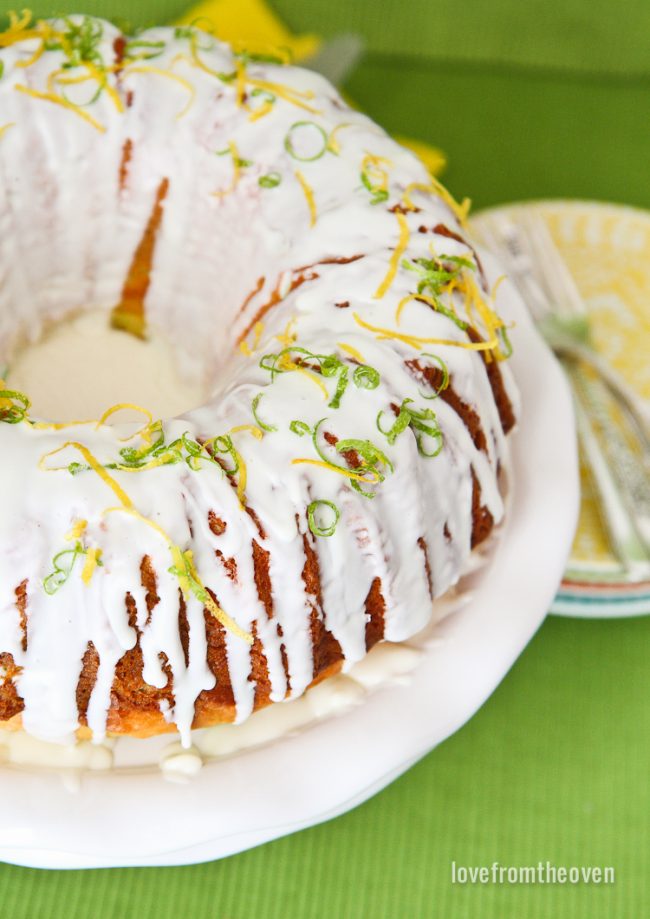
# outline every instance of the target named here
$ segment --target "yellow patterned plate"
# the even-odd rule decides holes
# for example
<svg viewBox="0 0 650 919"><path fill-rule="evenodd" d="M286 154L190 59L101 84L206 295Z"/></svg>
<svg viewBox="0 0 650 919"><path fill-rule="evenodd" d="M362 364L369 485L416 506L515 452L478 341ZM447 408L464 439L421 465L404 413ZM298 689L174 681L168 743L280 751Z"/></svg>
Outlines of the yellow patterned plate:
<svg viewBox="0 0 650 919"><path fill-rule="evenodd" d="M594 346L642 397L650 400L650 362L647 358L650 348L650 213L632 208L608 203L558 200L534 202L503 207L490 212L506 215L530 208L544 217L555 241L575 279L589 311ZM567 571L551 611L562 615L583 616L626 616L650 613L650 582L632 583L627 580L609 546L588 472L582 464L581 469L582 501L580 519ZM475 219L478 229L481 219L480 213Z"/></svg>

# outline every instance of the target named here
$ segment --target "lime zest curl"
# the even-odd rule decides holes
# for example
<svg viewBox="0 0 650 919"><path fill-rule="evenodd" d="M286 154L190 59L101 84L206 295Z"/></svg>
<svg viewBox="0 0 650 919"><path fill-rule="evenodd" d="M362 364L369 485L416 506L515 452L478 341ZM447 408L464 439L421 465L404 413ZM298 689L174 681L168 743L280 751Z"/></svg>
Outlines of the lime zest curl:
<svg viewBox="0 0 650 919"><path fill-rule="evenodd" d="M31 401L25 393L17 390L7 389L4 380L0 379L0 422L11 424L18 424L28 419L28 412L31 405Z"/></svg>
<svg viewBox="0 0 650 919"><path fill-rule="evenodd" d="M371 204L374 205L387 201L389 197L388 184L389 186L389 175L386 167L394 166L392 161L384 157L369 153L366 153L362 160L360 176L362 184L371 195Z"/></svg>
<svg viewBox="0 0 650 919"><path fill-rule="evenodd" d="M182 551L178 546L170 545L173 563L167 571L178 578L182 593L186 599L190 593L228 630L248 643L252 645L253 637L250 633L246 632L215 602L207 588L203 584L196 569L191 550Z"/></svg>
<svg viewBox="0 0 650 919"><path fill-rule="evenodd" d="M272 172L261 176L258 179L258 185L263 188L270 189L280 186L282 178L280 174L276 172Z"/></svg>
<svg viewBox="0 0 650 919"><path fill-rule="evenodd" d="M348 364L340 359L336 354L317 354L297 345L291 344L276 354L270 353L262 356L258 366L271 373L272 383L278 374L295 371L313 370L325 379L338 378L335 392L328 403L328 407L338 409L349 384L349 373ZM376 389L380 382L380 373L374 368L364 364L355 367L352 377L355 387L365 389ZM316 367L312 367L310 362L315 363Z"/></svg>
<svg viewBox="0 0 650 919"><path fill-rule="evenodd" d="M262 431L270 433L278 430L277 425L268 425L261 420L258 413L258 409L259 403L265 393L262 391L256 395L252 401L252 413L256 423Z"/></svg>
<svg viewBox="0 0 650 919"><path fill-rule="evenodd" d="M373 390L378 387L381 379L379 371L368 365L362 365L355 368L353 375L353 383L359 388Z"/></svg>
<svg viewBox="0 0 650 919"><path fill-rule="evenodd" d="M465 332L468 327L468 322L460 318L452 306L443 304L441 297L445 294L451 294L455 287L460 287L460 278L464 270L475 270L475 263L463 257L440 254L430 258L420 257L410 260L404 259L400 265L405 269L418 274L417 292L418 296L412 295L403 299L397 307L396 320L398 324L403 307L412 299L419 299L425 302L438 312L444 315L456 324L458 328Z"/></svg>
<svg viewBox="0 0 650 919"><path fill-rule="evenodd" d="M381 421L383 410L378 413L376 423L378 430L385 435L389 444L394 445L399 436L408 428L413 429L419 454L431 459L441 452L443 445L442 432L437 422L435 413L430 408L418 409L409 408L414 400L407 398L402 401L398 413L391 427L387 430L382 428ZM432 438L435 443L434 451L427 451L424 446L424 437Z"/></svg>
<svg viewBox="0 0 650 919"><path fill-rule="evenodd" d="M301 437L312 433L312 430L310 426L304 422L299 420L292 420L288 428L296 435Z"/></svg>
<svg viewBox="0 0 650 919"><path fill-rule="evenodd" d="M326 454L325 449L319 442L320 426L328 419L322 418L316 424L313 429L304 422L296 420L291 422L290 429L299 436L310 434L318 459L300 457L292 460L292 465L305 464L316 466L336 473L349 479L352 488L365 497L374 498L376 492L364 490L361 485L377 486L385 480L386 476L394 471L394 466L388 457L371 441L352 438L327 442L334 447L336 454L349 460L346 466L339 465ZM358 460L358 465L351 465L350 460L353 458Z"/></svg>
<svg viewBox="0 0 650 919"><path fill-rule="evenodd" d="M86 586L89 584L95 568L103 566L100 549L84 549L81 541L77 540L72 548L60 551L52 559L52 571L43 579L43 586L45 593L51 596L58 592L69 580L78 558L86 555L86 561L81 577Z"/></svg>
<svg viewBox="0 0 650 919"><path fill-rule="evenodd" d="M340 512L337 506L333 502L323 499L318 499L311 502L307 508L307 515L309 528L314 535L318 537L328 537L333 535L336 529L340 516ZM318 522L317 517L320 508L327 508L334 514L334 518L332 522L328 524L323 524Z"/></svg>
<svg viewBox="0 0 650 919"><path fill-rule="evenodd" d="M327 132L319 125L315 121L302 120L293 123L290 127L284 139L284 147L287 153L294 159L300 162L313 162L321 158L329 150L329 140ZM310 126L317 131L322 141L322 147L317 152L310 156L303 156L298 153L295 148L293 138L295 132Z"/></svg>
<svg viewBox="0 0 650 919"><path fill-rule="evenodd" d="M420 357L427 357L432 359L436 364L442 375L442 379L440 383L437 387L433 387L433 394L419 392L422 399L432 400L439 397L442 392L448 388L450 380L449 370L446 363L439 356L429 352L422 352Z"/></svg>
<svg viewBox="0 0 650 919"><path fill-rule="evenodd" d="M53 595L69 580L78 557L85 553L84 552L81 542L77 541L73 548L63 550L55 555L52 560L52 566L53 570L47 575L43 581L43 587L47 595Z"/></svg>

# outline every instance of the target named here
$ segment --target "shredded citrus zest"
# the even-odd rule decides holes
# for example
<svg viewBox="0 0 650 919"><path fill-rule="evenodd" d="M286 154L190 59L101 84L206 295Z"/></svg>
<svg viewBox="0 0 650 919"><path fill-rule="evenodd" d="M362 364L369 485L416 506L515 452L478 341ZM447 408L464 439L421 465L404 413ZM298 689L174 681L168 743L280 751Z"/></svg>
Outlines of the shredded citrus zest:
<svg viewBox="0 0 650 919"><path fill-rule="evenodd" d="M108 508L104 511L105 515L116 512L126 513L155 530L167 544L175 567L180 571L186 567L185 562L187 562L193 578L204 594L202 601L211 614L229 631L249 643L253 644L253 636L246 632L219 606L213 601L199 577L194 564L190 549L183 553L179 546L175 545L163 528L152 520L144 516L133 507L118 506ZM178 578L183 594L187 597L191 591L187 577L180 574Z"/></svg>
<svg viewBox="0 0 650 919"><path fill-rule="evenodd" d="M147 445L152 444L154 432L161 433L162 429L162 422L159 418L158 420L153 420L130 436L122 439L122 442L126 442L133 439L140 435Z"/></svg>
<svg viewBox="0 0 650 919"><path fill-rule="evenodd" d="M467 219L471 204L471 199L465 198L460 204L442 184L432 175L431 180L429 184L415 182L408 185L405 190L402 196L402 200L406 208L411 211L417 209L413 203L411 197L411 193L417 190L427 193L436 193L441 197L456 216L463 227L467 227Z"/></svg>
<svg viewBox="0 0 650 919"><path fill-rule="evenodd" d="M32 20L32 14L30 10L24 9L22 12L22 18L19 18L17 13L13 10L9 11L9 15L10 25L8 30L0 38L7 34L11 34L13 32L21 32L28 27Z"/></svg>
<svg viewBox="0 0 650 919"><path fill-rule="evenodd" d="M161 76L174 81L183 86L190 93L190 98L184 107L176 116L177 120L183 118L188 112L194 103L196 95L196 91L194 85L188 80L169 70L149 65L135 65L125 69L124 74L129 75L134 73L141 74L147 74L149 73Z"/></svg>
<svg viewBox="0 0 650 919"><path fill-rule="evenodd" d="M245 339L240 342L240 349L242 353L249 357L254 355L257 352L264 329L264 323L260 321L255 323L253 329L254 337L252 347L248 345Z"/></svg>
<svg viewBox="0 0 650 919"><path fill-rule="evenodd" d="M270 42L237 39L229 42L234 51L239 54L253 54L274 56L280 59L281 64L285 66L291 64L293 60L293 56L289 48L279 46Z"/></svg>
<svg viewBox="0 0 650 919"><path fill-rule="evenodd" d="M86 420L74 420L67 422L33 422L32 427L36 430L53 430L58 431L77 426L94 425L96 429L105 424L109 417L121 410L132 410L144 414L148 420L148 424L144 427L128 437L122 439L122 443L132 439L136 436L141 435L146 438L145 432L153 422L153 417L147 409L131 403L122 403L113 406L104 413L99 420L92 419Z"/></svg>
<svg viewBox="0 0 650 919"><path fill-rule="evenodd" d="M72 427L94 424L94 420L75 420L68 422L32 422L32 426L34 430L52 430L59 431L67 428Z"/></svg>
<svg viewBox="0 0 650 919"><path fill-rule="evenodd" d="M320 388L326 402L330 397L329 391L318 374L292 361L288 353L282 355L278 363L278 369L282 371L294 371L300 373Z"/></svg>
<svg viewBox="0 0 650 919"><path fill-rule="evenodd" d="M253 644L254 640L253 636L241 628L212 598L203 584L195 567L191 550L187 550L183 555L187 562L194 580L204 592L202 599L206 607L215 618L229 631L249 644Z"/></svg>
<svg viewBox="0 0 650 919"><path fill-rule="evenodd" d="M233 165L233 176L230 185L225 189L214 192L213 195L220 198L227 196L234 191L238 184L241 176L241 158L237 147L234 141L228 141L228 148L230 152Z"/></svg>
<svg viewBox="0 0 650 919"><path fill-rule="evenodd" d="M43 54L45 50L45 42L43 41L33 54L28 58L24 60L16 62L16 68L24 69L29 67L36 63L40 58Z"/></svg>
<svg viewBox="0 0 650 919"><path fill-rule="evenodd" d="M327 149L337 156L340 152L340 143L337 137L338 132L346 128L355 126L355 123L345 122L338 125L331 131L328 138Z"/></svg>
<svg viewBox="0 0 650 919"><path fill-rule="evenodd" d="M28 27L32 21L32 13L28 10L23 10L21 20L13 10L9 12L10 23L9 28L0 33L0 47L8 47L18 42L25 41L34 38L42 38L43 34L42 30L38 27L40 23L30 29Z"/></svg>
<svg viewBox="0 0 650 919"><path fill-rule="evenodd" d="M307 369L298 365L293 365L290 369L298 372L305 376L321 389L325 400L328 401L330 397L327 389L324 383L315 375Z"/></svg>
<svg viewBox="0 0 650 919"><path fill-rule="evenodd" d="M87 521L84 519L80 519L75 522L72 528L69 532L65 537L66 541L78 540L82 536L85 531L87 527Z"/></svg>
<svg viewBox="0 0 650 919"><path fill-rule="evenodd" d="M300 91L284 85L255 78L246 77L246 83L252 87L261 89L283 99L288 102L313 114L319 115L323 113L303 100L312 100L314 96L313 91Z"/></svg>
<svg viewBox="0 0 650 919"><path fill-rule="evenodd" d="M437 311L440 304L434 298L423 293L412 293L402 298L398 303L395 314L395 322L399 325L401 321L401 316L404 309L409 303L415 300L427 304ZM447 294L451 294L457 286L460 290L462 286L455 277L442 288L441 293Z"/></svg>
<svg viewBox="0 0 650 919"><path fill-rule="evenodd" d="M81 581L87 586L89 585L95 571L100 562L102 552L102 548L91 548L86 551L85 562L81 574Z"/></svg>
<svg viewBox="0 0 650 919"><path fill-rule="evenodd" d="M237 450L235 450L239 466L238 475L238 480L236 492L241 506L243 509L245 506L245 496L247 481L247 465Z"/></svg>
<svg viewBox="0 0 650 919"><path fill-rule="evenodd" d="M38 99L56 104L73 112L92 126L101 133L106 133L106 128L98 121L81 107L72 103L64 98L53 93L46 93L35 90L21 84L16 84L14 89L32 97Z"/></svg>
<svg viewBox="0 0 650 919"><path fill-rule="evenodd" d="M390 261L389 268L384 279L379 286L373 296L374 299L381 299L390 287L394 279L402 257L408 245L409 237L409 227L406 218L400 210L395 212L399 224L400 234L398 243L391 257Z"/></svg>
<svg viewBox="0 0 650 919"><path fill-rule="evenodd" d="M238 479L236 491L242 509L246 507L245 495L247 480L247 466L242 456L231 441L232 450L237 464L237 475ZM208 446L218 440L218 437L214 437L202 444L203 450L210 455L208 451ZM238 430L247 430L255 426L242 425Z"/></svg>
<svg viewBox="0 0 650 919"><path fill-rule="evenodd" d="M416 300L427 304L437 310L437 303L433 298L427 295L418 293L412 293L402 298L399 302L396 309L395 318L396 324L400 324L401 320L401 316L404 309L409 303Z"/></svg>
<svg viewBox="0 0 650 919"><path fill-rule="evenodd" d="M348 344L341 342L336 343L340 349L351 356L361 364L365 364L366 362L364 358L358 350Z"/></svg>
<svg viewBox="0 0 650 919"><path fill-rule="evenodd" d="M3 136L10 128L15 127L15 122L11 122L4 125L0 126L0 138L4 137Z"/></svg>
<svg viewBox="0 0 650 919"><path fill-rule="evenodd" d="M273 102L268 99L263 102L264 103L249 114L249 121L254 122L264 117L272 111L274 106Z"/></svg>
<svg viewBox="0 0 650 919"><path fill-rule="evenodd" d="M369 153L366 153L362 159L361 170L376 191L388 191L388 173L384 166L394 166L392 161L384 157Z"/></svg>
<svg viewBox="0 0 650 919"><path fill-rule="evenodd" d="M68 441L61 446L43 455L39 463L39 468L45 471L58 471L67 467L49 468L44 465L47 459L54 456L71 447L77 450L82 456L88 464L114 493L125 508L133 508L132 501L116 480L112 477L109 474L92 453L83 444L73 441Z"/></svg>
<svg viewBox="0 0 650 919"><path fill-rule="evenodd" d="M374 326L364 321L358 314L354 313L354 320L362 327L377 334L378 340L394 339L405 343L418 350L423 345L433 344L459 347L467 350L488 351L498 347L498 341L495 336L489 341L473 342L434 338L425 338L401 333L390 329Z"/></svg>
<svg viewBox="0 0 650 919"><path fill-rule="evenodd" d="M135 466L130 466L122 464L117 464L116 468L120 471L131 473L138 473L160 467L168 464L170 457L174 454L168 452L141 465Z"/></svg>
<svg viewBox="0 0 650 919"><path fill-rule="evenodd" d="M207 66L200 58L198 52L199 51L196 33L193 33L190 40L191 63L195 66L212 76L222 81L223 75ZM178 55L177 58L185 57L182 55Z"/></svg>
<svg viewBox="0 0 650 919"><path fill-rule="evenodd" d="M236 99L237 108L245 107L245 98L246 94L245 87L245 66L242 60L237 60L235 69L236 75L235 81Z"/></svg>
<svg viewBox="0 0 650 919"><path fill-rule="evenodd" d="M302 189L308 204L310 215L310 225L312 228L315 224L317 219L317 210L313 191L300 171L296 169L295 175Z"/></svg>
<svg viewBox="0 0 650 919"><path fill-rule="evenodd" d="M88 73L86 74L74 77L70 76L65 76L66 71L62 70L58 70L52 73L48 78L48 87L52 93L54 84L63 85L77 85L90 80L95 80L99 85L101 89L106 91L119 113L124 113L125 109L122 100L117 92L108 82L107 77L107 73L112 71L113 68L106 68L106 70L101 70L90 62L84 62L83 66L87 69Z"/></svg>
<svg viewBox="0 0 650 919"><path fill-rule="evenodd" d="M372 472L368 475L364 474L356 473L326 462L322 460L317 460L309 458L295 458L291 461L292 465L302 464L306 464L327 469L350 479L363 482L367 484L376 484L380 481L378 475Z"/></svg>
<svg viewBox="0 0 650 919"><path fill-rule="evenodd" d="M503 353L497 334L497 330L505 328L505 323L491 307L485 302L475 281L470 275L466 275L463 285L465 294L465 308L469 317L475 311L494 344L487 350L486 360L490 361L493 357L497 360L503 360L508 356Z"/></svg>
<svg viewBox="0 0 650 919"><path fill-rule="evenodd" d="M495 302L498 291L502 284L507 279L507 275L503 274L497 278L492 287L490 293L490 299Z"/></svg>
<svg viewBox="0 0 650 919"><path fill-rule="evenodd" d="M264 437L264 433L261 428L257 426L248 424L244 424L231 428L229 432L230 434L243 432L245 431L249 433L257 439L260 440Z"/></svg>
<svg viewBox="0 0 650 919"><path fill-rule="evenodd" d="M402 195L402 202L404 207L409 211L417 210L416 205L412 202L411 193L414 191L421 191L424 193L431 193L436 190L431 183L424 183L414 182L407 185Z"/></svg>
<svg viewBox="0 0 650 919"><path fill-rule="evenodd" d="M451 194L442 183L432 176L431 183L434 189L444 200L455 214L463 227L467 227L467 222L469 211L471 207L471 199L465 198L459 203Z"/></svg>
<svg viewBox="0 0 650 919"><path fill-rule="evenodd" d="M274 337L281 343L288 347L296 341L296 335L294 328L297 322L297 317L293 316L287 323L283 332L275 336Z"/></svg>
<svg viewBox="0 0 650 919"><path fill-rule="evenodd" d="M96 423L96 429L106 424L107 420L115 414L121 411L128 410L143 414L148 420L148 424L139 433L144 432L154 421L153 416L149 410L136 404L130 403L119 403L112 406L104 412ZM132 437L127 438L132 440Z"/></svg>

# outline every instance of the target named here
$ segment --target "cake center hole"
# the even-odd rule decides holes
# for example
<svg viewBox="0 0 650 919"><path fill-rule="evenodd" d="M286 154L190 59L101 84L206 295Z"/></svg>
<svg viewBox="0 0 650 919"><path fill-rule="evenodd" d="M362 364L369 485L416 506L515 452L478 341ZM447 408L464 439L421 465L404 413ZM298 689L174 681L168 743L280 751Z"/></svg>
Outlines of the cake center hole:
<svg viewBox="0 0 650 919"><path fill-rule="evenodd" d="M109 314L103 311L94 311L81 314L53 326L37 341L18 350L9 364L5 376L8 387L24 392L31 401L31 417L56 422L97 419L111 406L121 403L131 403L146 409L157 419L176 416L203 403L207 396L201 383L191 381L182 374L178 356L168 340L153 331L146 341L111 327ZM133 420L122 413L113 417L114 423Z"/></svg>

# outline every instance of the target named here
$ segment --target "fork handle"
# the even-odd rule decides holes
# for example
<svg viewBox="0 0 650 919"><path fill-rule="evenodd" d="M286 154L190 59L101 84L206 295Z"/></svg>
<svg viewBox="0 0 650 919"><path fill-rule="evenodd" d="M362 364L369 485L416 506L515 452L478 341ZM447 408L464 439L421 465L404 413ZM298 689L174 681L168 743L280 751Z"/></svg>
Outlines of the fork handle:
<svg viewBox="0 0 650 919"><path fill-rule="evenodd" d="M647 449L650 449L650 409L617 371L593 349L568 338L564 338L560 333L554 333L547 339L554 351L558 354L578 359L593 369L608 387L631 420L638 433L642 437Z"/></svg>
<svg viewBox="0 0 650 919"><path fill-rule="evenodd" d="M584 396L579 383L573 387L578 435L583 449L583 454L592 475L594 485L598 493L599 505L611 546L632 581L642 581L650 578L650 553L640 537L620 489L583 402Z"/></svg>
<svg viewBox="0 0 650 919"><path fill-rule="evenodd" d="M634 446L628 438L627 433L637 433L623 420L616 422L610 413L611 405L621 407L619 401L612 398L612 393L602 379L586 373L583 363L578 363L573 370L574 383L584 398L584 403L590 418L594 421L612 473L620 488L634 526L647 551L650 552L650 465L648 461L648 450L644 451L642 443L636 438Z"/></svg>

